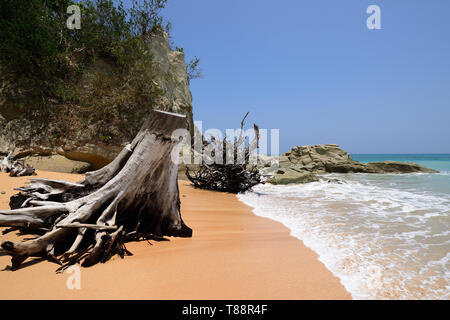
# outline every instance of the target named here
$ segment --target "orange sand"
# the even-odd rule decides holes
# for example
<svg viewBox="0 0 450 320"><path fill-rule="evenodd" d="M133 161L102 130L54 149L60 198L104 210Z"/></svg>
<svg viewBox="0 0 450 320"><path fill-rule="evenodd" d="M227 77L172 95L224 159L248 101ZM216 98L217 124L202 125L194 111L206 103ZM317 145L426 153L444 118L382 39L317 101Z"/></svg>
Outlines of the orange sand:
<svg viewBox="0 0 450 320"><path fill-rule="evenodd" d="M55 274L56 264L30 257L16 272L9 271L10 257L0 254L0 299L351 299L350 295L317 258L316 254L290 235L288 229L277 222L253 215L251 208L238 201L235 195L193 189L186 182L180 181L180 188L183 220L194 230L194 237L189 239L171 238L171 242L129 243L126 247L135 255L122 259L115 257L107 263L81 269L81 290L68 290L65 283L70 274ZM0 172L0 194L0 209L8 209L9 197L14 193L13 188L24 185L28 178L11 178ZM77 181L83 176L48 172L38 172L39 177ZM1 236L2 240L17 240L16 234Z"/></svg>

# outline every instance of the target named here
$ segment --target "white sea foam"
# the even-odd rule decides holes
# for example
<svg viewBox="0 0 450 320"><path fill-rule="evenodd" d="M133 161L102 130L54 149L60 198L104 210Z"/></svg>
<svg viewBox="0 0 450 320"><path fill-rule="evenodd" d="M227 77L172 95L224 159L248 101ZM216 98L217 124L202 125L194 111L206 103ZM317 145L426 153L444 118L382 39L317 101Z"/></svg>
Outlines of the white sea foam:
<svg viewBox="0 0 450 320"><path fill-rule="evenodd" d="M412 191L415 177L397 177L354 175L328 175L324 178L333 178L344 179L342 184L330 183L323 181L301 185L276 186L272 185L258 185L253 191L238 195L240 200L253 207L255 214L273 219L281 222L291 229L292 235L298 238L319 254L319 258L340 280L355 299L445 299L449 297L450 259L450 194L420 190Z"/></svg>

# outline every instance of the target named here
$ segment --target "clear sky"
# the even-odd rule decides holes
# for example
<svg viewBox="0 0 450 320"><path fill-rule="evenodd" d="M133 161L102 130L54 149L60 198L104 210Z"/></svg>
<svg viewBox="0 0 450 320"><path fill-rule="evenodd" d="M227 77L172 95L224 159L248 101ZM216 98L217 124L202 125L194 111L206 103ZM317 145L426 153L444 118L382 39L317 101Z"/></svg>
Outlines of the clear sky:
<svg viewBox="0 0 450 320"><path fill-rule="evenodd" d="M295 145L336 143L351 153L450 153L450 0L271 0L169 0L164 16L173 23L172 35L176 44L185 48L187 60L196 55L201 58L201 65L205 78L191 82L195 120L203 120L203 128L236 128L246 111L250 111L249 124L254 121L263 128L280 128L280 151L285 152ZM366 8L373 3L381 7L381 30L368 30Z"/></svg>

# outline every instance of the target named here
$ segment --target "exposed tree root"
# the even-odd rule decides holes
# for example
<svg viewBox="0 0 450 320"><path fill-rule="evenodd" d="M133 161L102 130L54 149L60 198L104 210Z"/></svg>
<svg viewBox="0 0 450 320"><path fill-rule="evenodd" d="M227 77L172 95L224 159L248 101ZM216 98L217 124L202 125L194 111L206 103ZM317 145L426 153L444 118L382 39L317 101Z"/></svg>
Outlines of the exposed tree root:
<svg viewBox="0 0 450 320"><path fill-rule="evenodd" d="M31 179L29 185L18 189L20 193L11 197L10 206L12 210L0 212L0 225L37 233L46 230L40 237L24 242L3 242L1 246L12 258L12 269L16 270L27 257L37 256L61 264L60 271L72 264L80 262L86 267L108 260L112 256L118 253L121 257L131 254L125 247L126 242L137 238L160 239L164 236L192 237L192 230L184 224L180 212L180 203L177 177L178 171L176 162L172 162L172 150L179 141L171 138L173 130L187 127L184 116L154 110L131 144L127 145L113 162L104 168L87 174L84 180L77 183L46 179Z"/></svg>
<svg viewBox="0 0 450 320"><path fill-rule="evenodd" d="M255 138L246 146L245 138L243 135L244 122L249 113L247 113L241 122L241 129L239 137L231 143L226 137L223 141L212 139L212 141L204 141L204 148L210 148L214 146L211 159L203 157L203 162L196 171L191 169L186 165L186 175L193 185L198 188L225 192L236 193L243 192L262 182L259 170L256 165L250 163L253 151L258 148L259 138L259 129L257 125L254 125ZM227 159L231 152L233 161L230 163ZM220 163L216 160L220 158Z"/></svg>

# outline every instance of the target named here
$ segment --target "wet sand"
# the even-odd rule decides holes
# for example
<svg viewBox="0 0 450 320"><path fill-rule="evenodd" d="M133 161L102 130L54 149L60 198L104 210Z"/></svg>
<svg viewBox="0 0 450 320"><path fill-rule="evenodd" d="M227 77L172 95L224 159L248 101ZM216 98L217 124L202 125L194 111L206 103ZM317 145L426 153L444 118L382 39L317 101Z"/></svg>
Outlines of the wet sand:
<svg viewBox="0 0 450 320"><path fill-rule="evenodd" d="M289 235L289 230L281 224L269 219L255 216L250 207L240 202L235 195L193 189L186 181L180 181L181 209L184 222L193 229L194 235L189 239L170 238L171 242L142 242L130 243L126 246L134 255L123 259L115 257L106 263L81 269L81 289L69 290L66 284L69 274L56 274L57 264L30 257L18 271L10 271L10 256L0 255L0 299L351 299L350 295L331 272L317 259L317 255L299 240ZM12 178L0 172L0 194L0 209L9 209L9 197L14 193L13 188L22 186L29 178ZM72 181L79 181L83 176L39 171L38 177ZM12 233L0 236L2 240L19 240L18 235Z"/></svg>

